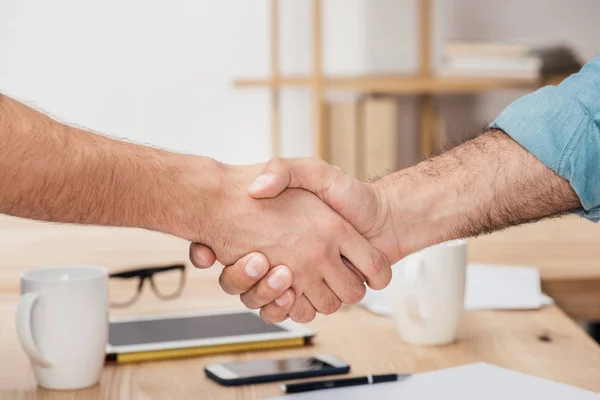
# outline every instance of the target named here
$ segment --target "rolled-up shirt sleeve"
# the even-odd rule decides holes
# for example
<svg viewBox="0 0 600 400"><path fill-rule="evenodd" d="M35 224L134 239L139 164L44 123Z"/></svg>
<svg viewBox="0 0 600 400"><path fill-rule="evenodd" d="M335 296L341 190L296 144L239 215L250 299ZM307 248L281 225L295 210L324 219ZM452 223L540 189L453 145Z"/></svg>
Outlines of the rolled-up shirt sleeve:
<svg viewBox="0 0 600 400"><path fill-rule="evenodd" d="M542 162L568 181L580 199L583 208L581 215L595 222L600 221L600 56L583 66L580 72L569 77L557 86L547 86L518 99L509 105L490 126L504 131Z"/></svg>

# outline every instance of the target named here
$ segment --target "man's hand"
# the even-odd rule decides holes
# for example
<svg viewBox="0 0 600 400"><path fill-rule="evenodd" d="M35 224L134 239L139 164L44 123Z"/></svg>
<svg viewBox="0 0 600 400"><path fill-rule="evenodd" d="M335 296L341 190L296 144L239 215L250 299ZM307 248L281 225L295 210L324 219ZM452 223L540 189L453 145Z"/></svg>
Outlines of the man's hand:
<svg viewBox="0 0 600 400"><path fill-rule="evenodd" d="M371 287L384 288L391 278L389 263L384 255L375 249L349 224L312 194L299 190L289 190L274 199L256 200L248 197L247 188L260 170L260 166L249 167L225 167L221 174L220 180L225 188L219 203L219 209L213 222L208 221L208 226L213 227L211 235L190 239L207 245L216 255L218 260L225 264L231 264L250 251L260 252L267 257L271 266L287 265L289 269L282 266L274 268L262 281L243 296L242 300L249 308L259 308L272 302L273 284L286 275L293 276L295 299L294 307L289 312L290 317L297 321L305 322L314 319L314 310L326 314L334 312L344 303L350 304L358 302L364 296L365 288L358 274L346 265L342 255L364 276ZM236 286L231 282L235 278L226 267L220 282L224 288ZM206 257L199 257L203 262L194 264L205 265ZM274 290L284 290L288 287L278 287ZM189 226L189 233L193 232L193 226Z"/></svg>
<svg viewBox="0 0 600 400"><path fill-rule="evenodd" d="M335 167L317 158L289 159L276 158L269 161L257 179L250 185L248 192L251 196L258 199L273 198L279 195L288 188L299 188L312 192L352 225L362 235L386 255L389 261L401 259L404 254L402 247L403 241L396 235L397 231L391 216L390 201L383 182L367 183L362 182L347 175Z"/></svg>
<svg viewBox="0 0 600 400"><path fill-rule="evenodd" d="M261 318L267 322L272 323L280 322L286 319L295 301L295 294L291 287L293 283L292 271L283 266L271 269L267 258L259 253L251 253L241 259L233 265L225 268L220 275L219 283L225 292L231 295L240 295L242 302L247 305L251 303L246 299L257 294L264 299L260 304L266 304L261 307L260 314ZM216 260L214 253L207 247L193 242L190 247L190 261L199 268L207 268L212 266ZM262 281L260 288L256 285ZM261 281L267 275L266 279Z"/></svg>
<svg viewBox="0 0 600 400"><path fill-rule="evenodd" d="M280 195L286 188L302 188L314 193L351 224L376 247L382 251L388 260L402 258L402 249L389 213L389 203L382 188L376 185L363 183L348 176L321 160L311 158L309 159L273 159L266 165L261 174L249 188L249 193L255 198L273 198ZM242 301L249 303L254 296L261 296L260 303L269 304L261 309L261 315L267 322L278 322L285 319L293 304L293 294L286 294L285 299L277 298L282 292L271 289L270 291L253 289L249 291L244 290L245 286L238 286L239 290L235 290L233 294L242 294ZM197 267L206 268L214 262L211 251L203 245L192 245L192 260ZM240 270L245 258L234 265L224 269L220 281L224 289L234 286L236 277L230 271ZM261 285L268 288L268 283L262 280Z"/></svg>

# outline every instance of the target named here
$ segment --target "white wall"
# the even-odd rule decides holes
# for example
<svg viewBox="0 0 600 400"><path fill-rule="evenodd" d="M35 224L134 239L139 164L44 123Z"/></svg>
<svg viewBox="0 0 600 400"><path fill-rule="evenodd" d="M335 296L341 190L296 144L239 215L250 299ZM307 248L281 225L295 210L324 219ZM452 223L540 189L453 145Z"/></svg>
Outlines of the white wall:
<svg viewBox="0 0 600 400"><path fill-rule="evenodd" d="M270 156L269 96L265 90L234 90L230 84L235 76L260 76L269 73L268 0L254 0L88 1L66 0L3 0L0 4L0 91L26 101L66 121L117 136L172 149L206 155L231 163L250 163L264 160ZM599 33L600 2L593 0L507 0L500 2L489 0L446 0L435 2L436 50L444 38L516 40L531 43L567 41L587 60L600 51ZM324 70L328 73L347 74L414 71L417 67L417 0L324 0ZM281 0L281 52L283 73L309 72L312 64L311 43L311 0ZM283 155L302 156L313 153L308 92L286 89L283 93ZM453 135L470 130L496 115L506 103L522 93L512 91L480 96L441 98L442 113L457 115L449 129ZM406 97L402 103L406 127L414 127L414 101Z"/></svg>
<svg viewBox="0 0 600 400"><path fill-rule="evenodd" d="M125 1L107 0L100 2L24 0L4 0L0 5L0 90L64 121L137 142L147 143L171 149L210 156L227 162L243 164L262 161L270 157L270 125L268 92L264 90L235 90L231 84L235 76L263 76L269 72L268 0ZM327 30L324 34L325 70L330 73L360 73L365 71L364 65L361 0L327 0L324 6ZM281 5L281 65L283 73L307 73L312 66L311 1L282 0ZM283 155L304 157L313 153L309 100L310 94L302 90L284 90L282 96Z"/></svg>
<svg viewBox="0 0 600 400"><path fill-rule="evenodd" d="M0 90L31 103L63 120L117 136L173 149L207 155L230 162L247 163L264 159L269 156L267 98L264 92L237 92L230 86L233 76L240 73L259 75L267 72L267 1L185 1L109 0L86 2L75 0L4 0L0 4Z"/></svg>

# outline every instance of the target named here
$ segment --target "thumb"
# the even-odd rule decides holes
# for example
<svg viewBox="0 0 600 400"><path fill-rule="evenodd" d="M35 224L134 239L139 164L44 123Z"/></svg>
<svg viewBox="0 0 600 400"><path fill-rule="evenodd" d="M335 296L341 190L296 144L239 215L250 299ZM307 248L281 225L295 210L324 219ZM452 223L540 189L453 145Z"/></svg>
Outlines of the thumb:
<svg viewBox="0 0 600 400"><path fill-rule="evenodd" d="M341 172L338 168L330 165L324 161L317 158L302 158L290 159L274 158L266 164L261 174L250 186L248 190L250 196L258 199L275 197L288 188L299 188L312 192L352 225L363 235L370 231L373 226L379 207L379 199L370 186Z"/></svg>
<svg viewBox="0 0 600 400"><path fill-rule="evenodd" d="M290 159L274 158L266 164L260 176L252 183L248 189L250 196L257 198L270 198L275 197L288 188L300 188L312 192L323 200L328 189L339 177L344 175L339 169L330 165L321 159L315 158L300 158Z"/></svg>

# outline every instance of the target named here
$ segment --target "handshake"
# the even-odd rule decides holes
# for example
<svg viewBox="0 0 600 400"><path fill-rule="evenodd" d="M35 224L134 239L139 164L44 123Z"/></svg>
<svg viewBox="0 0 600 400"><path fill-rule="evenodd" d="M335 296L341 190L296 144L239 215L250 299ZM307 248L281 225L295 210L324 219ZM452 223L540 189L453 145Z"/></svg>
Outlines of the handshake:
<svg viewBox="0 0 600 400"><path fill-rule="evenodd" d="M308 322L314 319L317 312L324 314L334 313L344 304L355 304L364 297L367 285L373 289L382 289L388 285L392 276L391 265L406 255L427 245L418 241L412 226L420 222L417 207L405 207L406 202L395 201L396 181L405 178L401 173L370 183L359 182L320 159L273 159L264 166L222 166L219 175L220 186L224 188L217 197L218 209L209 211L215 220L202 224L210 227L210 234L190 246L190 259L197 268L209 268L217 259L225 266L219 280L224 291L233 295L240 295L241 301L250 309L260 309L261 318L269 323L281 322L288 317L297 322ZM401 185L403 193L409 185Z"/></svg>
<svg viewBox="0 0 600 400"><path fill-rule="evenodd" d="M379 290L388 285L392 277L391 265L411 253L445 241L473 236L581 208L581 203L569 183L544 165L502 131L492 130L420 163L371 183L359 182L319 159L274 159L265 166L211 166L216 173L200 191L199 178L205 169L185 168L187 185L176 208L176 221L184 222L174 230L158 229L191 240L190 259L198 268L209 268L217 259L226 266L220 275L220 284L227 293L238 295L247 307L260 310L261 316L266 322L279 322L289 317L298 322L310 322L318 313L331 314L345 304L357 303L364 297L366 286Z"/></svg>

